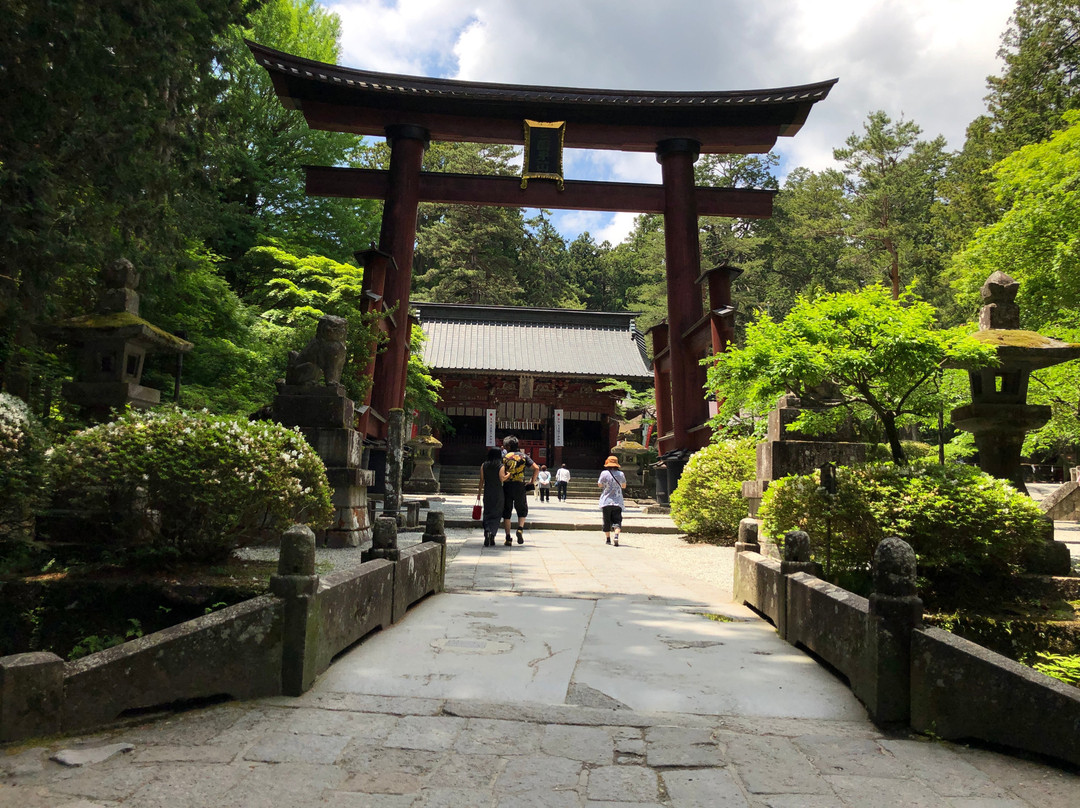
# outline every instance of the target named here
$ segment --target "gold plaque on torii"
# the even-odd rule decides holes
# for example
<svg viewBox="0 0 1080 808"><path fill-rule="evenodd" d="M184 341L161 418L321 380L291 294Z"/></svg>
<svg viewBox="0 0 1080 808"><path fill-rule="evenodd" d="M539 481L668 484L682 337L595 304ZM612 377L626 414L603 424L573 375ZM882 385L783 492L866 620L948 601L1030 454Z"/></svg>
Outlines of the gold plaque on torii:
<svg viewBox="0 0 1080 808"><path fill-rule="evenodd" d="M563 166L563 147L565 132L565 121L555 122L540 122L525 119L524 124L524 155L521 188L525 190L529 179L550 179L556 181L560 191L564 189Z"/></svg>

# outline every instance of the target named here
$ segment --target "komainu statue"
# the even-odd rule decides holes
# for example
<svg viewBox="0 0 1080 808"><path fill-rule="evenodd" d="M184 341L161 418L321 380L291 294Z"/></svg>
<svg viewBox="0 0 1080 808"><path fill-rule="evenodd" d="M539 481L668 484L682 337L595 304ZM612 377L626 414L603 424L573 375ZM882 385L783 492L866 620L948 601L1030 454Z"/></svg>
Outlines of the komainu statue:
<svg viewBox="0 0 1080 808"><path fill-rule="evenodd" d="M340 317L327 315L320 318L315 335L300 352L290 351L285 382L291 385L308 385L317 383L321 374L324 385L339 384L346 356L345 340L347 329L347 321Z"/></svg>

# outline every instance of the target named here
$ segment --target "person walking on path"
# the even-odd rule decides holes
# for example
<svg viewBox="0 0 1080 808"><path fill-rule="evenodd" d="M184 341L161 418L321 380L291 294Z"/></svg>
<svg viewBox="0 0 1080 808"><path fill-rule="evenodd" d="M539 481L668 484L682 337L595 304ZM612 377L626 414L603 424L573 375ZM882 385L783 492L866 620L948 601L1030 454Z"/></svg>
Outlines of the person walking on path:
<svg viewBox="0 0 1080 808"><path fill-rule="evenodd" d="M622 520L622 512L624 504L623 490L626 486L626 478L620 467L617 457L613 455L607 458L604 464L604 468L598 480L598 486L601 490L599 504L603 517L603 527L607 544L612 544L612 531L614 534L614 546L618 546Z"/></svg>
<svg viewBox="0 0 1080 808"><path fill-rule="evenodd" d="M479 494L483 499L482 523L484 531L484 546L494 546L504 507L504 484L508 476L502 461L502 452L496 448L489 448L486 459L480 468L480 477Z"/></svg>
<svg viewBox="0 0 1080 808"><path fill-rule="evenodd" d="M516 534L518 544L524 544L523 532L528 511L525 477L526 468L532 469L529 485L533 487L540 469L529 456L519 451L519 443L516 437L510 435L502 441L506 453L502 459L507 476L504 486L504 504L502 512L505 532L505 545L512 545L510 530L512 512L516 511L518 519Z"/></svg>
<svg viewBox="0 0 1080 808"><path fill-rule="evenodd" d="M541 465L537 478L537 489L539 493L539 498L541 502L550 502L551 478L551 474L546 465Z"/></svg>
<svg viewBox="0 0 1080 808"><path fill-rule="evenodd" d="M556 480L557 498L560 501L566 501L567 497L567 487L571 477L569 470L565 463L557 470L555 480Z"/></svg>

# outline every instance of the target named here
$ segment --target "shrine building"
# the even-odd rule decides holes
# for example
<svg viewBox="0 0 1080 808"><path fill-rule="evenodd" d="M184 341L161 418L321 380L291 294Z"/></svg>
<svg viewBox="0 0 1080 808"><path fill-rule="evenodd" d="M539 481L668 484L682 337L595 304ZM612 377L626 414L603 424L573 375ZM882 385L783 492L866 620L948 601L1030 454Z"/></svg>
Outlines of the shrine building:
<svg viewBox="0 0 1080 808"><path fill-rule="evenodd" d="M563 463L573 469L599 469L618 439L617 394L600 392L602 379L618 379L644 390L653 383L653 373L647 357L643 335L635 326L636 313L412 302L412 307L419 312L419 323L426 338L422 358L442 385L440 407L454 427L438 436L443 444L438 462L443 466L479 467L488 446L500 444L505 435L517 435L523 449L538 462L554 468Z"/></svg>

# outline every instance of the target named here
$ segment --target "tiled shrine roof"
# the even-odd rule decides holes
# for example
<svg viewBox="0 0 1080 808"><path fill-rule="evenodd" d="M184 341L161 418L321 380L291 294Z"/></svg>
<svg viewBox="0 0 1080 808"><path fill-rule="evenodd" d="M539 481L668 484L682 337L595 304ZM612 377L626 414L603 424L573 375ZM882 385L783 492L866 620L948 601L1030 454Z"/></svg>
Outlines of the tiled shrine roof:
<svg viewBox="0 0 1080 808"><path fill-rule="evenodd" d="M645 353L643 337L634 324L636 312L590 312L573 310L412 302L412 306L418 310L421 328L427 338L423 360L436 371L455 371L469 373L523 373L554 376L651 380L653 376Z"/></svg>

